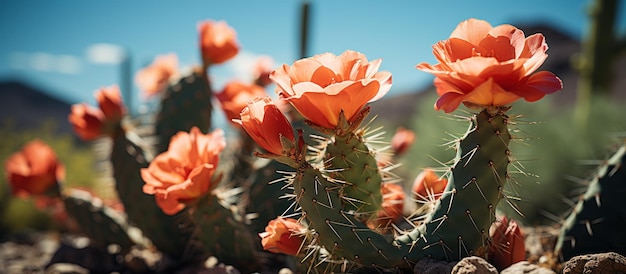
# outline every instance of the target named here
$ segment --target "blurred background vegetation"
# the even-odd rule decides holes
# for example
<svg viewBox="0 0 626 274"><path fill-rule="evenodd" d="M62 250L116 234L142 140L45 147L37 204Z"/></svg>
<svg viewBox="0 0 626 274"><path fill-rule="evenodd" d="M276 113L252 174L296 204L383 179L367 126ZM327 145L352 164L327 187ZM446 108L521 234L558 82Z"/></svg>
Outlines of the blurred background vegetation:
<svg viewBox="0 0 626 274"><path fill-rule="evenodd" d="M65 182L61 182L66 186L91 189L100 194L106 196L108 191L98 183L99 174L97 170L95 158L90 146L80 142L70 133L58 133L58 121L51 119L43 119L40 127L32 128L19 128L14 119L6 118L0 123L0 136L4 139L0 143L0 159L3 159L3 175L0 179L0 235L23 232L33 229L39 230L55 228L57 224L53 222L48 214L36 208L32 199L24 199L13 197L4 172L4 161L12 154L18 151L25 143L37 139L44 141L55 151L60 162L64 164L66 171Z"/></svg>

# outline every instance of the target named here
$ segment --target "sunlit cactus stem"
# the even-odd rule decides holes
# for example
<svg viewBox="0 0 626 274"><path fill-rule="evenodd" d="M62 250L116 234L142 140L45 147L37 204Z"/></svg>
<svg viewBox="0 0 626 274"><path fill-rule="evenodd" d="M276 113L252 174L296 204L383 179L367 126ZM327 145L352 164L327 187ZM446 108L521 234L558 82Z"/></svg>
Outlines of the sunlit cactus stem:
<svg viewBox="0 0 626 274"><path fill-rule="evenodd" d="M341 181L345 184L342 190L342 195L346 198L342 201L345 205L344 210L348 211L352 210L359 213L363 213L365 219L370 216L375 212L381 209L382 202L381 185L383 180L377 164L375 153L367 144L364 135L364 130L358 128L369 112L369 107L365 107L352 122L348 122L342 111L339 116L339 124L334 134L325 146L324 160L327 164L326 169L330 177L335 180Z"/></svg>
<svg viewBox="0 0 626 274"><path fill-rule="evenodd" d="M296 195L296 200L302 209L302 214L314 234L311 248L302 251L313 256L304 256L313 259L310 263L314 265L323 262L327 270L339 270L347 264L348 269L376 266L390 268L410 268L410 264L403 258L403 251L392 244L393 235L382 235L372 230L353 213L342 209L342 202L341 191L343 184L335 182L317 169L305 162L298 167L292 179L293 188Z"/></svg>
<svg viewBox="0 0 626 274"><path fill-rule="evenodd" d="M574 67L580 72L580 77L578 82L577 101L575 117L577 123L580 128L584 128L589 123L588 119L591 103L595 97L605 97L610 95L615 75L613 67L618 57L626 52L626 35L617 36L616 33L620 1L616 0L593 0L588 8L588 12L590 23L583 42L581 55L575 60Z"/></svg>
<svg viewBox="0 0 626 274"><path fill-rule="evenodd" d="M509 142L511 138L507 128L508 118L502 109L497 109L493 112L484 110L470 118L471 125L466 134L458 140L455 162L451 169L451 173L447 187L442 197L437 202L436 209L426 222L425 228L415 230L396 239L396 243L403 245L415 245L414 250L423 249L424 254L437 259L448 260L458 260L466 256L483 254L490 227L495 220L495 208L503 197L503 189L508 178L507 167L510 160Z"/></svg>
<svg viewBox="0 0 626 274"><path fill-rule="evenodd" d="M626 251L626 238L624 234L626 227L624 220L626 213L623 200L626 192L626 138L610 157L604 160L584 182L585 187L578 197L571 211L563 221L555 247L555 252L567 260L578 255L613 251L622 254Z"/></svg>

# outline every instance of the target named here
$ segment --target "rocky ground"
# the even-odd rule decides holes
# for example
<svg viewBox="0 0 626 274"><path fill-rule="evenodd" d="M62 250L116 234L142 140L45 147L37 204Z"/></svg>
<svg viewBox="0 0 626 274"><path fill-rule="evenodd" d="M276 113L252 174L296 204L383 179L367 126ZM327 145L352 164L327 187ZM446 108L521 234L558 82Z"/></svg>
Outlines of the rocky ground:
<svg viewBox="0 0 626 274"><path fill-rule="evenodd" d="M110 255L116 251L105 252L89 246L89 240L83 237L56 233L31 232L21 234L9 235L0 242L0 273L15 274L34 273L168 273L167 262L163 261L158 253L150 250L132 250L126 256ZM525 241L528 254L528 260L513 265L499 272L482 258L476 257L469 257L457 262L441 262L429 259L420 260L415 268L415 273L500 273L504 274L523 273L547 274L552 273L626 273L626 257L613 252L577 256L564 263L560 263L557 257L550 252L554 244L555 232L553 228L547 227L525 228ZM233 267L219 264L215 258L210 258L203 266L183 269L175 272L179 274L206 273L214 274L240 273ZM276 272L283 274L292 273L289 269L283 269Z"/></svg>

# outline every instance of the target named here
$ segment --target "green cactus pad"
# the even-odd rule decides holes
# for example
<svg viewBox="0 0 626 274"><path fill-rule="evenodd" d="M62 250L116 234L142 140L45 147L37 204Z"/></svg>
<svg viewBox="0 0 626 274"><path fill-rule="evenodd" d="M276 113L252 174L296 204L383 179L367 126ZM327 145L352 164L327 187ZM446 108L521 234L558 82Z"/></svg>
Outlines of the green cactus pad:
<svg viewBox="0 0 626 274"><path fill-rule="evenodd" d="M198 199L191 205L189 210L190 218L193 221L195 229L194 233L194 241L204 252L204 256L215 256L222 263L229 265L235 265L238 270L248 273L262 270L261 257L257 251L260 249L260 239L252 234L245 223L244 216L239 215L239 209L228 201L233 197L220 197L229 194L221 191L219 188ZM235 188L229 191L237 192ZM241 264L245 262L245 266Z"/></svg>
<svg viewBox="0 0 626 274"><path fill-rule="evenodd" d="M488 239L490 226L495 220L495 210L499 202L503 197L502 191L508 179L507 169L510 159L509 142L511 138L507 125L508 117L503 113L490 114L486 109L471 118L472 123L467 133L457 143L457 153L446 190L437 203L435 210L426 221L424 231L416 230L398 238L396 242L401 245L415 245L414 249L423 249L426 255L436 259L451 261L460 259L467 256L484 254L484 248Z"/></svg>
<svg viewBox="0 0 626 274"><path fill-rule="evenodd" d="M382 177L379 171L376 159L374 154L363 140L362 132L351 133L341 136L335 136L333 140L326 146L325 159L329 164L326 169L332 179L343 182L343 194L345 198L342 203L346 203L345 210L348 211L353 210L353 211L370 215L379 210L382 204L382 196L381 191Z"/></svg>
<svg viewBox="0 0 626 274"><path fill-rule="evenodd" d="M457 143L457 153L446 190L441 199L437 201L433 213L424 221L412 229L405 231L397 231L398 236L380 234L362 222L359 213L343 207L351 204L345 202L346 179L336 179L337 175L331 170L327 174L305 162L292 177L292 182L296 199L315 238L307 253L307 257L316 258L312 264L322 266L334 271L342 270L347 266L351 268L373 267L379 269L412 269L413 264L425 257L451 261L472 255L479 255L483 253L488 240L489 227L495 220L495 208L503 197L502 191L508 178L507 169L510 156L508 145L511 138L507 125L508 118L502 111L492 114L486 110L470 118L471 124L469 130ZM328 149L326 155L335 155Z"/></svg>
<svg viewBox="0 0 626 274"><path fill-rule="evenodd" d="M156 134L158 138L158 143L156 153L158 154L167 150L171 137L180 131L189 131L193 126L197 126L203 133L207 133L211 126L211 113L212 109L211 100L212 93L209 81L204 71L197 69L189 74L180 78L177 82L170 85L165 91L161 102L160 111L156 117Z"/></svg>
<svg viewBox="0 0 626 274"><path fill-rule="evenodd" d="M149 165L141 147L130 141L125 134L119 134L113 138L113 146L111 154L111 160L113 167L113 175L116 182L115 186L119 197L124 206L130 222L138 227L143 233L159 250L170 257L184 262L191 259L195 256L194 251L189 249L189 242L191 230L188 226L189 220L185 219L186 215L182 212L172 216L164 214L156 204L154 196L146 194L142 190L145 183L141 177L140 169Z"/></svg>
<svg viewBox="0 0 626 274"><path fill-rule="evenodd" d="M605 160L587 180L585 192L580 195L571 212L564 221L555 248L555 253L560 255L566 260L578 255L607 252L611 251L626 254L626 225L624 221L626 211L623 200L626 194L626 171L624 167L626 163L626 141L616 150L612 156Z"/></svg>
<svg viewBox="0 0 626 274"><path fill-rule="evenodd" d="M89 192L78 190L66 190L66 194L62 196L66 211L71 218L77 223L81 231L90 239L93 246L106 250L109 245L118 245L121 252L128 251L134 244L127 233L128 225L122 213L117 212L113 209L103 205L101 200L92 196Z"/></svg>
<svg viewBox="0 0 626 274"><path fill-rule="evenodd" d="M311 247L303 251L309 255L305 256L312 259L311 265L321 265L323 272L338 271L347 264L350 269L375 266L380 267L390 267L411 268L410 264L403 258L407 249L403 250L393 245L393 235L381 235L370 229L356 217L347 211L342 209L341 186L309 164L305 162L291 179L298 202L302 209L302 214L314 236Z"/></svg>

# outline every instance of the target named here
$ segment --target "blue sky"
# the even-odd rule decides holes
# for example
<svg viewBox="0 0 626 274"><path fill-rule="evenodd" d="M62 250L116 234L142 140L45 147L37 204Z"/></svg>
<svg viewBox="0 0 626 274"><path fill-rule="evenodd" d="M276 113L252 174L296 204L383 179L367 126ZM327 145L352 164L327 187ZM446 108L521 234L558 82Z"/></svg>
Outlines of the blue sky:
<svg viewBox="0 0 626 274"><path fill-rule="evenodd" d="M87 56L87 50L95 44L106 43L124 47L131 57L133 74L159 54L176 53L182 66L197 64L200 60L197 45L197 23L207 19L224 20L237 31L242 50L237 59L219 66L215 71L215 88L219 89L224 82L239 75L238 64L245 63L259 55L271 55L277 65L293 62L298 56L299 0L227 1L163 1L136 1L32 0L18 1L0 1L0 80L18 79L48 90L71 103L83 101L92 103L94 89L118 83L120 78L119 64L94 63ZM434 62L430 45L446 38L459 22L472 17L487 20L493 25L508 23L516 25L537 22L548 22L576 37L581 37L587 28L586 7L590 4L590 0L527 0L521 1L485 0L459 1L443 0L435 1L311 0L311 18L310 55L326 52L340 53L348 49L360 51L371 60L383 58L381 70L392 72L394 85L388 96L420 89L432 81L431 76L414 68L420 62ZM135 104L141 101L138 88L133 86ZM624 32L626 20L620 15L620 29ZM622 4L620 14L625 14L626 7Z"/></svg>

